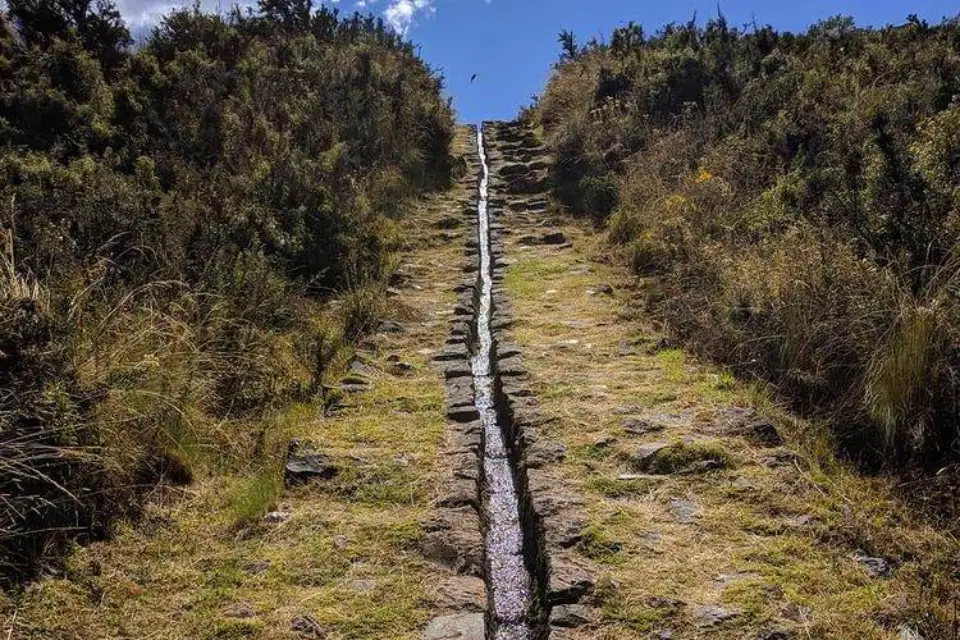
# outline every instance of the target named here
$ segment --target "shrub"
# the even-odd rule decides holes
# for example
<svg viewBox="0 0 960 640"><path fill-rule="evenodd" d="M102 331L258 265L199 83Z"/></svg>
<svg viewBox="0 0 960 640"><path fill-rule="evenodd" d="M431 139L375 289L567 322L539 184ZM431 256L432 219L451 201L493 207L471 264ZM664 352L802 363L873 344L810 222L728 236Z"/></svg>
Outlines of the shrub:
<svg viewBox="0 0 960 640"><path fill-rule="evenodd" d="M345 362L350 342L375 325L399 220L413 198L451 183L452 116L439 79L414 53L413 47L372 17L348 17L295 0L269 0L256 11L207 16L196 9L172 11L135 51L114 5L10 1L11 24L0 23L0 246L6 259L0 266L0 561L7 578L20 579L55 558L69 540L107 533L115 515L136 513L140 500L158 487L213 473L269 467L279 451L263 417L280 405L323 393L324 378ZM266 475L244 490L234 506L238 520L255 518L271 498Z"/></svg>
<svg viewBox="0 0 960 640"><path fill-rule="evenodd" d="M957 252L960 122L954 96L960 95L960 23L951 19L936 27L911 20L899 27L857 29L849 19L830 19L801 34L779 33L768 27L732 29L721 16L705 25L669 25L651 38L635 25L615 30L609 45L594 43L563 57L530 118L543 125L553 154L556 195L574 214L598 216L637 274L658 277L648 303L674 333L742 375L770 380L795 406L830 420L845 451L863 461L898 469L913 465L935 469L960 458L954 374L960 366L954 335L957 331Z"/></svg>

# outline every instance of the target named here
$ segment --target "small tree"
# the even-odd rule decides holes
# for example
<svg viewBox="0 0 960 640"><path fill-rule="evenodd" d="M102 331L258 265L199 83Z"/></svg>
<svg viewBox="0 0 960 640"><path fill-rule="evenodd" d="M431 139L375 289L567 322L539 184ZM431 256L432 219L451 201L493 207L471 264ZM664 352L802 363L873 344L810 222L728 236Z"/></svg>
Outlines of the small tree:
<svg viewBox="0 0 960 640"><path fill-rule="evenodd" d="M573 32L569 30L562 30L557 38L561 46L561 50L560 62L562 63L574 60L579 56L580 52L576 42L576 38Z"/></svg>

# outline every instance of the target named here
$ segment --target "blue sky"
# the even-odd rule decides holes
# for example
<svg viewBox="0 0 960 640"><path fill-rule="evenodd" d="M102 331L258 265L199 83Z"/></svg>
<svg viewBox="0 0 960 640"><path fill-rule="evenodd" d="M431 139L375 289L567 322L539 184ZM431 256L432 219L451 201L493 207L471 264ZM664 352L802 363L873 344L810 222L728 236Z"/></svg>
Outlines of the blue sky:
<svg viewBox="0 0 960 640"><path fill-rule="evenodd" d="M600 38L609 34L613 28L632 20L641 24L649 34L669 22L687 22L695 12L702 20L717 14L717 0L684 0L668 2L647 2L640 0L438 0L424 3L404 25L410 38L421 47L423 57L443 72L460 119L465 122L475 122L485 119L509 119L543 87L558 56L557 35L561 29L572 29L582 43L592 36ZM801 30L820 19L838 14L851 15L859 25L882 25L902 22L913 12L931 22L938 22L945 16L957 16L960 4L940 0L861 0L846 2L815 0L784 1L780 0L722 0L720 6L730 22L737 25L753 21L788 30ZM392 0L379 0L380 8ZM469 80L475 72L478 76L474 83ZM342 0L340 6L345 9L347 0Z"/></svg>
<svg viewBox="0 0 960 640"><path fill-rule="evenodd" d="M573 30L581 43L593 36L603 39L617 26L633 20L651 34L668 22L687 22L695 12L701 21L717 14L718 0L680 0L653 2L638 0L323 0L348 14L356 10L378 14L420 46L421 55L445 75L447 87L462 122L477 122L484 119L510 119L544 87L559 51L557 36L561 29ZM822 18L840 14L853 16L859 26L899 24L912 12L933 23L957 15L960 5L943 0L832 0L720 0L719 5L731 23L737 25L754 21L786 30L802 30ZM122 12L137 34L139 25L156 21L157 16L175 6L193 5L193 0L116 0ZM205 10L224 10L237 0L201 0Z"/></svg>

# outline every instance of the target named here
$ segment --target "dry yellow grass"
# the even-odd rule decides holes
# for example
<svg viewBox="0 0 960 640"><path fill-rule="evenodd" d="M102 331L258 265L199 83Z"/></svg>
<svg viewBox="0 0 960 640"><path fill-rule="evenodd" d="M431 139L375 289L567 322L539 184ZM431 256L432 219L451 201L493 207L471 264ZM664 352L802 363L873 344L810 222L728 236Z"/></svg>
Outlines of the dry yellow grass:
<svg viewBox="0 0 960 640"><path fill-rule="evenodd" d="M600 587L602 623L570 637L602 639L652 637L669 630L672 638L752 638L780 628L799 638L850 640L897 638L902 623L922 630L927 638L953 638L958 588L955 564L960 545L915 517L895 499L886 481L861 477L833 459L818 426L803 423L774 405L765 393L664 344L634 303L636 283L602 257L608 250L599 237L577 225L559 221L575 248L527 247L510 241L506 252L513 262L507 280L517 321L512 333L524 352L548 423L546 436L564 443L569 451L564 467L569 483L583 491L592 523L581 549L604 567ZM753 408L774 422L787 441L786 447L762 447L731 431L729 409ZM890 578L873 578L853 556L859 551L888 558L895 564ZM712 628L698 627L695 611L706 604L720 606L738 615ZM657 458L659 474L637 469L638 449L655 441L672 446ZM666 427L657 433L630 435L623 426L629 417L657 420ZM677 522L678 499L695 503L697 512L690 523ZM514 239L540 228L514 227ZM613 284L615 295L598 294L601 284Z"/></svg>

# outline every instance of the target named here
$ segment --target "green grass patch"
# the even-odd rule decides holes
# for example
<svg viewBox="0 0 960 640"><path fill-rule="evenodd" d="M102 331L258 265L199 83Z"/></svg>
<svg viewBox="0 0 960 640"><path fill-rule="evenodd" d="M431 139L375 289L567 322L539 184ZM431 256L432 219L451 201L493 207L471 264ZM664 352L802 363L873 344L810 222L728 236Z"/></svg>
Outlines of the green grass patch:
<svg viewBox="0 0 960 640"><path fill-rule="evenodd" d="M249 478L243 479L238 485L230 499L229 506L229 515L232 521L238 526L257 522L269 511L275 507L283 488L283 482L278 470L270 469L261 472Z"/></svg>

